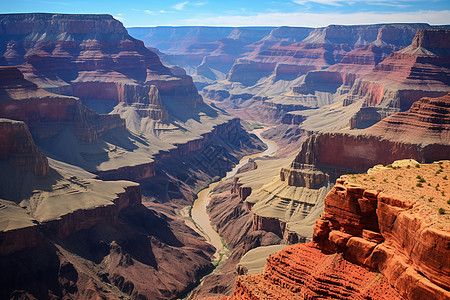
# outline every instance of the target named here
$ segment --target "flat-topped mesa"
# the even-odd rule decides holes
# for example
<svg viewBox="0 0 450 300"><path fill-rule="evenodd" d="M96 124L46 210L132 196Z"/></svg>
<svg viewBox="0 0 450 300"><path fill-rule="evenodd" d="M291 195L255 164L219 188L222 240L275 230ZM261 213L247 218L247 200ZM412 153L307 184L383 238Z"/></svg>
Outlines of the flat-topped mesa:
<svg viewBox="0 0 450 300"><path fill-rule="evenodd" d="M35 144L29 131L27 125L23 122L0 118L0 157L2 161L5 161L12 165L17 167L23 171L29 171L38 176L45 176L49 171L49 166L47 158L41 153Z"/></svg>
<svg viewBox="0 0 450 300"><path fill-rule="evenodd" d="M170 70L162 64L158 56L144 46L143 42L129 36L124 26L110 15L78 15L56 14L13 14L9 15L0 15L2 50L0 55L7 64L19 65L27 79L52 92L80 97L83 101L88 100L109 100L115 103L120 102L131 103L138 99L144 99L148 102L148 93L149 85L153 84L162 89L162 95L180 95L180 86L182 86L183 97L179 97L178 101L186 102L189 106L194 106L202 101L189 76L185 75L174 75Z"/></svg>
<svg viewBox="0 0 450 300"><path fill-rule="evenodd" d="M309 137L302 146L302 148L292 164L292 168L301 168L301 164L306 164L325 167L348 169L359 171L365 171L374 165L378 164L382 164L386 165L395 160L410 158L414 159L420 162L430 162L443 159L449 159L448 144L430 144L424 145L407 140L402 142L393 140L383 139L379 136L366 134L334 133L319 133Z"/></svg>
<svg viewBox="0 0 450 300"><path fill-rule="evenodd" d="M104 67L108 69L122 68L129 69L138 67L151 68L161 71L168 72L161 63L157 55L145 48L142 42L129 36L124 26L110 15L103 15L85 14L81 15L71 14L60 14L35 13L31 14L8 14L0 15L0 22L2 26L0 33L2 43L9 46L1 54L10 64L17 65L30 60L40 67L63 69L73 62L75 67L79 70L93 70ZM105 51L105 47L113 51L110 55ZM48 62L55 62L48 66ZM77 56L73 56L80 51Z"/></svg>
<svg viewBox="0 0 450 300"><path fill-rule="evenodd" d="M34 137L40 139L46 138L54 136L60 132L70 124L74 129L75 134L80 140L87 141L95 141L104 133L109 130L116 128L125 128L125 122L117 115L100 115L84 106L78 98L54 94L46 91L40 88L35 84L25 79L20 71L14 67L0 67L0 78L4 78L0 81L0 117L24 121L28 126Z"/></svg>

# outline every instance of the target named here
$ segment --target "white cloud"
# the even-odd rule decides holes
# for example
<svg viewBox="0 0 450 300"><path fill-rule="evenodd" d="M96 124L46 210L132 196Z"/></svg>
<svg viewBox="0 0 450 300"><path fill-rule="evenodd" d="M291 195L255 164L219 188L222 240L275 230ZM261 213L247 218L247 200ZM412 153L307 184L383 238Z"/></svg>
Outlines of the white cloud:
<svg viewBox="0 0 450 300"><path fill-rule="evenodd" d="M395 3L410 2L412 1L410 0L356 0L352 1L344 0L292 0L292 2L300 5L304 5L308 3L314 2L315 3L336 6L341 6L344 4L348 4L353 5L357 3L364 3L372 5L385 5L394 6L405 7L409 5L400 5Z"/></svg>
<svg viewBox="0 0 450 300"><path fill-rule="evenodd" d="M185 5L186 5L190 2L188 1L184 1L186 2L182 2L177 4L173 6L174 9L179 10L183 10Z"/></svg>
<svg viewBox="0 0 450 300"><path fill-rule="evenodd" d="M326 13L322 14L316 13L263 13L251 16L219 16L200 18L195 18L180 20L180 25L228 26L284 26L323 27L332 24L352 25L365 24L388 23L426 23L439 25L440 24L448 24L450 19L450 10L445 10L441 11L426 11L393 13L376 13L372 12L362 13L351 13L347 14L339 13Z"/></svg>
<svg viewBox="0 0 450 300"><path fill-rule="evenodd" d="M156 13L153 11L148 10L144 10L145 13L153 15L154 14Z"/></svg>
<svg viewBox="0 0 450 300"><path fill-rule="evenodd" d="M340 0L294 0L293 2L297 4L304 5L308 2L313 2L323 4L331 5L336 6L340 6L341 4L339 3L344 1Z"/></svg>
<svg viewBox="0 0 450 300"><path fill-rule="evenodd" d="M196 3L195 4L195 5L200 6L202 6L208 4L208 2L198 2Z"/></svg>

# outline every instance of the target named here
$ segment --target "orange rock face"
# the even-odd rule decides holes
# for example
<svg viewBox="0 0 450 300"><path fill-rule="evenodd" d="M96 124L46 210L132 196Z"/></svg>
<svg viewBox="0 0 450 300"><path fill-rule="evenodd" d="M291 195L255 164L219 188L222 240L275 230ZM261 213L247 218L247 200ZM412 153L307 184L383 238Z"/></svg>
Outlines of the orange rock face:
<svg viewBox="0 0 450 300"><path fill-rule="evenodd" d="M270 256L263 274L244 276L239 277L234 294L230 299L311 299L322 298L347 299L450 299L450 262L448 255L450 236L447 213L441 214L436 207L448 207L446 193L450 192L450 186L446 180L450 161L410 168L404 167L380 170L371 176L366 174L343 176L325 198L325 211L315 224L313 242L306 244L290 246L279 253ZM431 187L416 187L416 191L410 188L419 173Z"/></svg>
<svg viewBox="0 0 450 300"><path fill-rule="evenodd" d="M402 299L395 289L391 287L385 278L377 272L370 271L366 268L356 265L344 259L341 254L326 255L311 243L286 247L283 251L269 257L263 274L239 276L234 294L230 299L320 299Z"/></svg>

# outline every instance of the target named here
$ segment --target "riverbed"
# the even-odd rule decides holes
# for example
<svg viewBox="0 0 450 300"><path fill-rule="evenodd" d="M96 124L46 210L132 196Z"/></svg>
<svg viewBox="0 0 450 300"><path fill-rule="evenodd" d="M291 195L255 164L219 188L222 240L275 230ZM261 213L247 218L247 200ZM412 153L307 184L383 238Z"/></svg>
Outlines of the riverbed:
<svg viewBox="0 0 450 300"><path fill-rule="evenodd" d="M224 241L212 226L207 211L207 207L210 201L210 193L218 183L226 179L231 178L237 173L238 169L248 163L249 159L259 157L269 156L275 153L278 149L277 144L261 137L261 133L268 128L264 128L260 129L256 129L250 132L259 137L266 145L267 149L263 152L243 157L238 164L219 181L211 184L206 188L202 190L198 193L198 197L195 201L191 209L191 216L196 225L196 228L202 236L206 238L208 242L216 248L215 259L216 263L218 263L228 256L229 251Z"/></svg>

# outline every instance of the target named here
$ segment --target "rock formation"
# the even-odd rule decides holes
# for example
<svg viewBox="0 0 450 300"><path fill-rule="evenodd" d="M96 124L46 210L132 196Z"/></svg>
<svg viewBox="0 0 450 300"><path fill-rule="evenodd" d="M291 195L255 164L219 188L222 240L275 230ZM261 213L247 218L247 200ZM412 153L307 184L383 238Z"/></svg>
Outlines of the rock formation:
<svg viewBox="0 0 450 300"><path fill-rule="evenodd" d="M449 92L449 69L448 65L449 55L448 40L450 39L449 30L425 29L418 31L411 45L402 50L396 52L392 54L374 68L373 72L366 75L356 82L344 100L344 105L349 105L357 101L362 101L363 112L365 107L393 108L399 110L406 110L416 101L425 96L436 97L444 95ZM357 122L351 120L351 128L361 128ZM376 121L380 120L380 118L373 120Z"/></svg>
<svg viewBox="0 0 450 300"><path fill-rule="evenodd" d="M315 224L313 243L291 246L276 254L270 255L263 274L240 276L236 284L236 289L231 299L260 299L282 297L293 299L303 299L307 297L330 297L340 299L362 299L368 297L375 299L447 299L450 295L448 281L450 274L450 266L446 254L449 239L448 214L441 214L439 207L448 207L445 195L450 186L440 179L442 174L447 173L450 163L446 161L427 165L394 163L392 167L382 169L371 174L347 175L340 178L325 199L325 211ZM419 179L423 179L429 186L415 185Z"/></svg>
<svg viewBox="0 0 450 300"><path fill-rule="evenodd" d="M405 159L412 159L424 163L450 159L448 135L450 129L448 125L448 106L450 102L448 96L437 98L423 98L415 103L409 111L394 114L368 129L350 132L325 132L311 135L301 144L301 149L288 167L282 167L277 178L263 185L251 188L251 184L246 182L244 174L235 176L235 189L252 212L254 220L253 225L255 230L263 230L273 232L283 236L286 243L293 243L310 239L312 235L312 228L307 227L322 213L322 199L331 188L331 184L343 174L349 173L364 172L373 166L378 164L387 165L396 160Z"/></svg>
<svg viewBox="0 0 450 300"><path fill-rule="evenodd" d="M382 120L366 130L366 132L380 135L385 138L398 141L407 141L425 144L437 143L438 144L449 145L450 141L449 137L450 133L450 121L448 117L450 113L450 93L444 96L435 98L424 97L413 103L411 107L408 111L396 113Z"/></svg>
<svg viewBox="0 0 450 300"><path fill-rule="evenodd" d="M144 28L140 27L128 28L130 35L143 41L147 47L153 47L157 48L164 53L162 58L164 62L173 65L177 65L186 69L190 75L193 75L196 85L200 88L216 80L224 79L237 57L246 51L247 46L261 39L270 32L273 28L265 27L241 27L237 28L227 27L207 27L187 26L185 27L164 27Z"/></svg>
<svg viewBox="0 0 450 300"><path fill-rule="evenodd" d="M127 104L136 103L149 104L164 112L160 114L149 114L159 120L165 121L164 108L161 103L151 103L156 91L150 85L155 85L162 97L171 97L172 101L181 101L192 107L202 102L190 78L185 75L173 75L170 69L162 65L157 55L146 48L142 42L129 36L122 24L108 15L73 15L51 14L17 14L13 15L2 15L0 21L3 29L0 34L4 51L0 54L6 64L19 65L26 78L35 83L40 87L61 94L77 96L93 107L99 107L94 100L110 101L113 106L120 102Z"/></svg>
<svg viewBox="0 0 450 300"><path fill-rule="evenodd" d="M221 108L228 109L234 105L240 108L265 110L270 115L274 115L271 121L276 123L282 119L289 124L302 122L313 115L319 115L309 123L305 121L303 128L311 131L315 131L326 128L316 128L319 119L332 110L336 110L334 103L339 102L345 105L336 112L340 115L350 110L348 120L352 118L352 128L364 128L395 112L408 109L413 102L424 96L436 97L448 93L445 73L448 73L446 39L446 29L437 29L425 24L388 24L364 26L330 26L314 30L305 38L294 43L287 39L266 47L258 47L237 59L226 79L203 88L203 95ZM324 107L323 110L302 112L306 109ZM348 122L340 122L339 127L346 127ZM238 97L244 93L252 96L245 98ZM358 103L358 108L348 106L353 103ZM436 49L437 39L442 41ZM240 115L239 109L231 112ZM229 96L224 96L222 91L227 91ZM284 117L288 113L295 116ZM427 47L435 50L423 50ZM371 110L365 107L377 107Z"/></svg>
<svg viewBox="0 0 450 300"><path fill-rule="evenodd" d="M0 139L1 143L0 152L3 161L6 161L13 166L17 167L23 171L29 171L38 176L45 176L49 171L49 167L47 159L38 149L35 144L27 127L23 122L6 119L0 119Z"/></svg>
<svg viewBox="0 0 450 300"><path fill-rule="evenodd" d="M66 297L81 298L104 297L110 298L129 297L144 299L169 299L181 294L200 277L212 267L209 258L214 250L204 242L198 240L198 236L181 222L143 206L139 184L126 181L114 181L108 182L94 179L95 175L78 168L53 160L48 160L36 147L26 125L19 121L0 119L0 164L2 171L0 182L0 262L2 268L0 275L0 297L61 298ZM159 284L151 286L142 281L142 276ZM178 269L171 268L170 263L177 257Z"/></svg>

